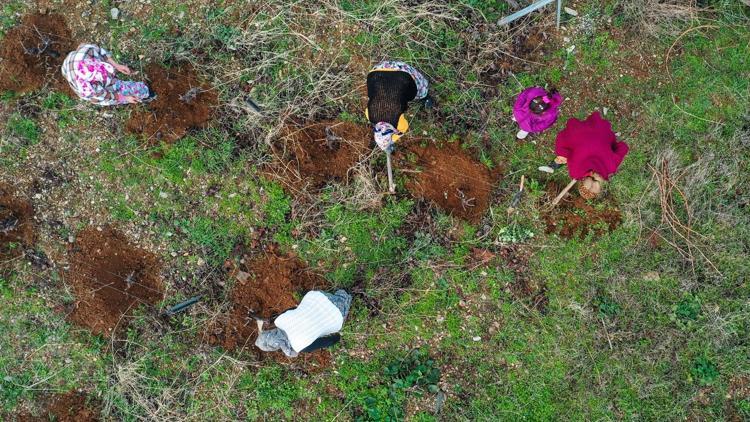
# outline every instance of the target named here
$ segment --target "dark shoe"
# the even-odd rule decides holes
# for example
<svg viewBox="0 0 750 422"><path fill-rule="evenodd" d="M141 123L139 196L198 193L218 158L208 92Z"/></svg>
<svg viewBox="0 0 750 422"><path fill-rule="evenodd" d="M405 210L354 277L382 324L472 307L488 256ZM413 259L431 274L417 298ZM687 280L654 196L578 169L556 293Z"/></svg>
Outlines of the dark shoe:
<svg viewBox="0 0 750 422"><path fill-rule="evenodd" d="M434 108L435 104L435 102L431 95L427 95L422 101L425 108L429 110Z"/></svg>

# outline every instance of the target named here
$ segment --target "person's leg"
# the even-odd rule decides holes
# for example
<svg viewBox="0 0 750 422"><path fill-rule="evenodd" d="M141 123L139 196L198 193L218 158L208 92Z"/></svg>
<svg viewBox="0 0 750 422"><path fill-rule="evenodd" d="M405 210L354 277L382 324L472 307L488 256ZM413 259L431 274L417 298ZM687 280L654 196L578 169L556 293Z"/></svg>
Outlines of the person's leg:
<svg viewBox="0 0 750 422"><path fill-rule="evenodd" d="M150 91L148 87L144 82L125 81L119 80L115 82L115 86L117 90L121 95L126 96L130 96L138 98L142 100L147 99L150 95Z"/></svg>
<svg viewBox="0 0 750 422"><path fill-rule="evenodd" d="M348 314L351 305L352 297L346 291L339 289L333 294L323 292L326 297L339 309L345 319Z"/></svg>

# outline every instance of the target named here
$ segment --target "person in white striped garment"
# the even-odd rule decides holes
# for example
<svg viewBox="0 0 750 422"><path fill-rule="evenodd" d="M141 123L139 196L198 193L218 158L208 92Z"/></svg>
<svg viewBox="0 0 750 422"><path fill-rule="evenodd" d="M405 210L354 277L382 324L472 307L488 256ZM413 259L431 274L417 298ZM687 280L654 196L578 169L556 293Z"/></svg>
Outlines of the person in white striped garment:
<svg viewBox="0 0 750 422"><path fill-rule="evenodd" d="M259 334L254 344L263 351L270 352L281 350L287 357L297 357L299 353L310 352L331 346L340 340L339 333L348 314L352 299L351 295L343 290L338 290L332 294L315 290L307 293L297 307L286 311L274 319L275 329L263 331L264 320L257 319Z"/></svg>

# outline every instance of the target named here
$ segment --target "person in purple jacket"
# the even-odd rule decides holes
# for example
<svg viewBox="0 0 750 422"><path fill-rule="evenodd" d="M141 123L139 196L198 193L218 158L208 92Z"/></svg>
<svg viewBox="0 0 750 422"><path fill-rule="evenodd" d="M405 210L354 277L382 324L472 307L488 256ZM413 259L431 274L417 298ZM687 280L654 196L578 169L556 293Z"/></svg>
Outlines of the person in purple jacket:
<svg viewBox="0 0 750 422"><path fill-rule="evenodd" d="M513 120L517 122L520 129L517 135L517 139L525 139L529 133L539 133L547 129L555 123L559 114L559 108L563 100L559 93L553 89L548 91L540 87L532 87L524 90L517 98L513 109Z"/></svg>

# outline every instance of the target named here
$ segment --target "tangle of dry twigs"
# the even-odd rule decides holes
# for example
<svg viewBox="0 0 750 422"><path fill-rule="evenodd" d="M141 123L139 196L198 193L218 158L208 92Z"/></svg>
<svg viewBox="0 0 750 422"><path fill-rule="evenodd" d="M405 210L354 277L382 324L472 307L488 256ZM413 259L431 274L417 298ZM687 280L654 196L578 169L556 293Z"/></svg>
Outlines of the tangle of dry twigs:
<svg viewBox="0 0 750 422"><path fill-rule="evenodd" d="M690 264L692 272L695 276L696 270L696 256L707 264L712 270L721 276L721 273L709 257L701 243L706 237L692 229L694 218L690 203L682 188L677 184L688 174L688 168L673 176L670 172L668 160L663 159L655 166L649 165L658 187L661 210L661 227L654 231L662 240L671 246Z"/></svg>

